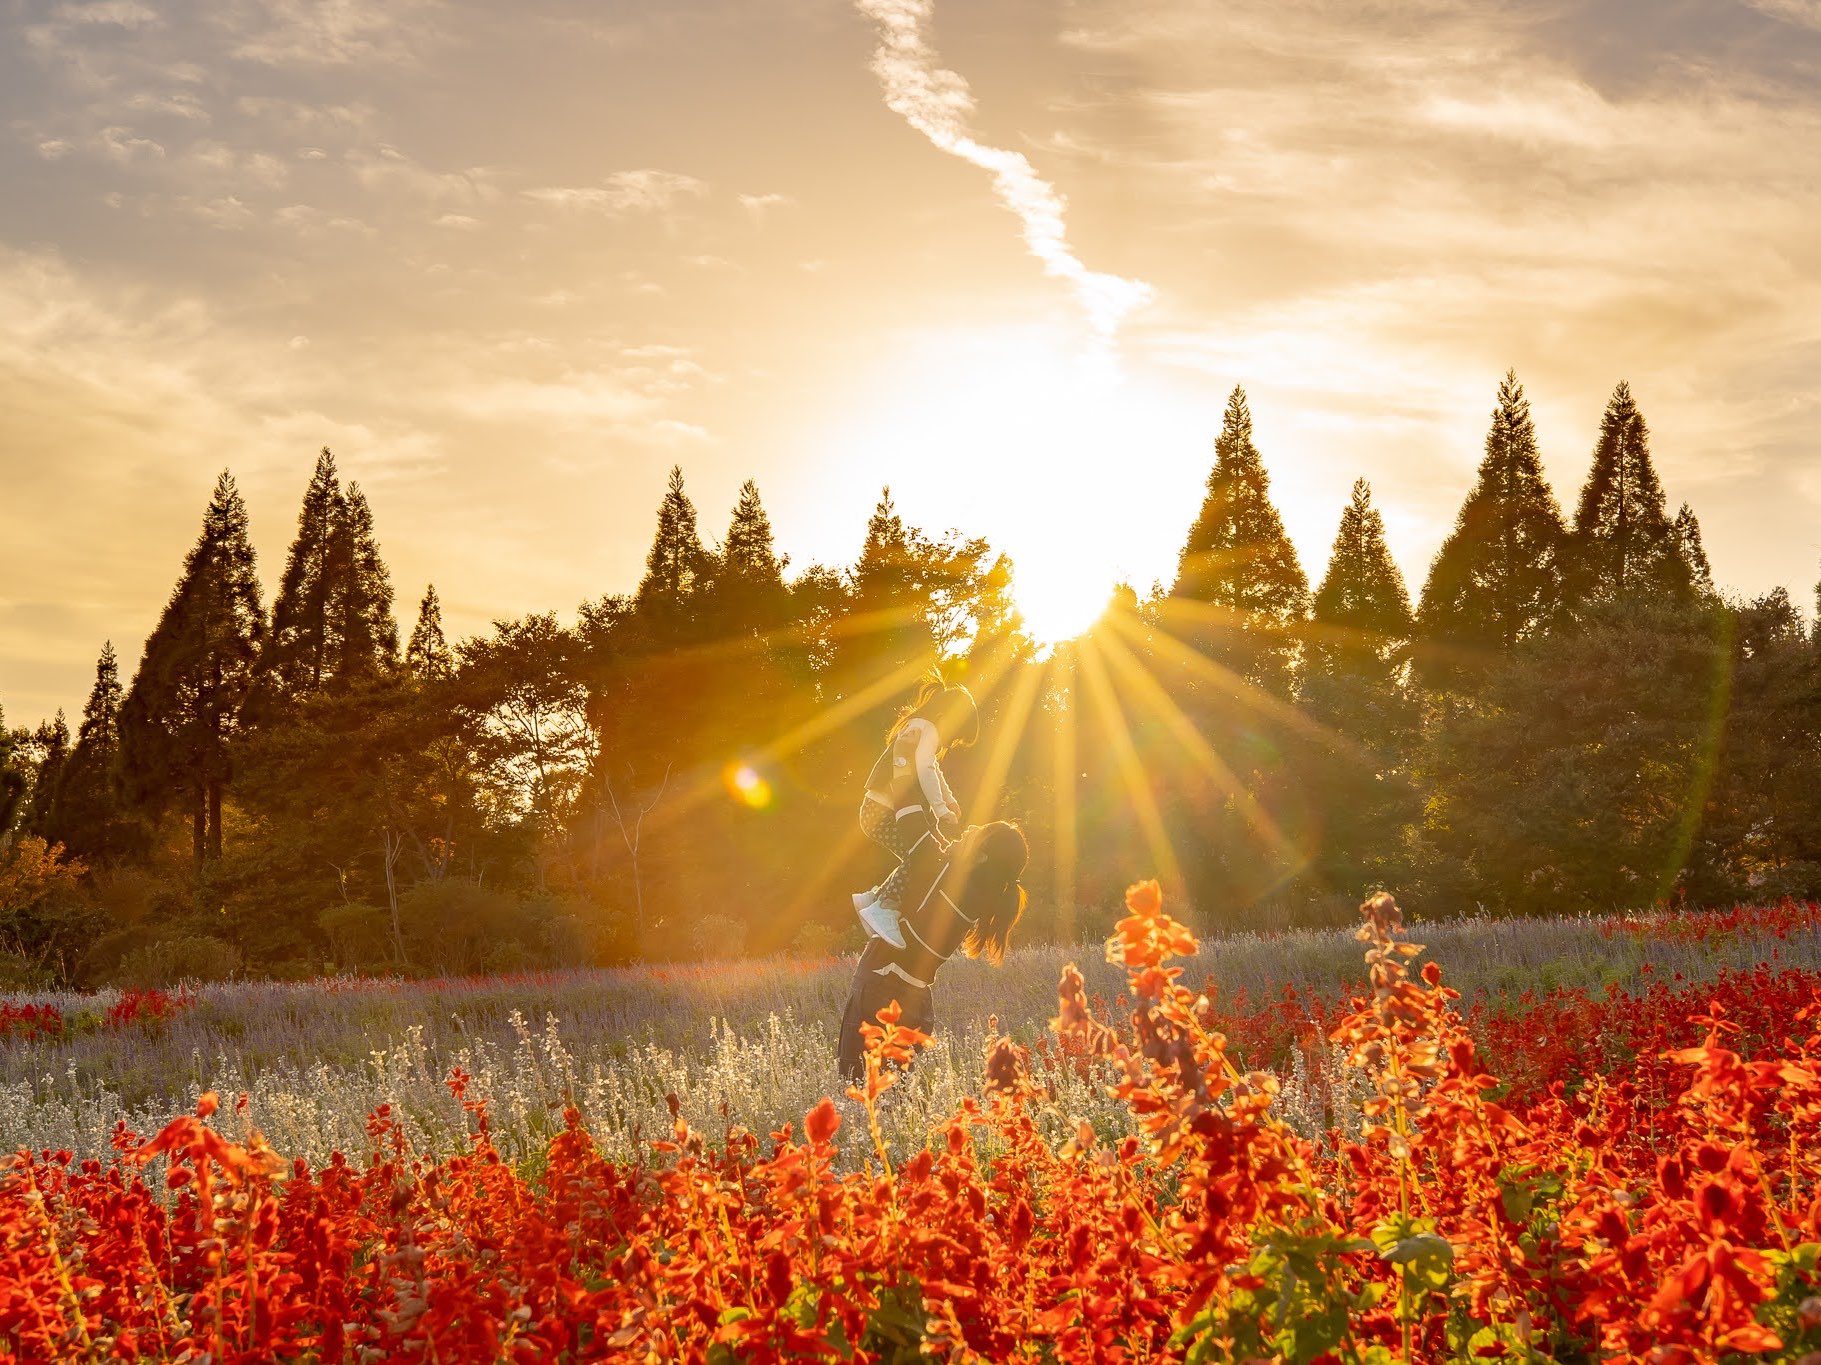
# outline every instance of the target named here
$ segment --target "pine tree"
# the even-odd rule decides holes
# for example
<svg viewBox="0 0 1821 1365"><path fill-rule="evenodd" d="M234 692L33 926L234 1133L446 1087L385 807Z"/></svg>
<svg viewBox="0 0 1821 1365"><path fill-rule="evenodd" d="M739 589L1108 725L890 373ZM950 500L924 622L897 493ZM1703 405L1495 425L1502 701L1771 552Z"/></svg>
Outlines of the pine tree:
<svg viewBox="0 0 1821 1365"><path fill-rule="evenodd" d="M175 795L184 798L191 818L196 869L222 853L221 801L230 777L229 748L241 725L241 711L266 629L245 507L231 474L224 471L217 483L197 542L186 558L182 575L150 638L120 712L121 758L128 791L142 804L156 813Z"/></svg>
<svg viewBox="0 0 1821 1365"><path fill-rule="evenodd" d="M1203 651L1250 683L1283 696L1290 692L1297 650L1296 637L1310 607L1307 579L1270 496L1268 477L1252 438L1252 422L1243 389L1236 387L1229 398L1203 505L1181 553L1176 581L1171 591L1173 612ZM1192 603L1215 609L1213 613L1184 613L1180 606Z"/></svg>
<svg viewBox="0 0 1821 1365"><path fill-rule="evenodd" d="M836 629L837 688L846 696L900 673L908 686L916 673L936 663L938 651L929 619L930 602L918 560L925 559L923 538L905 526L887 486L869 518L862 550L849 576L848 601Z"/></svg>
<svg viewBox="0 0 1821 1365"><path fill-rule="evenodd" d="M1342 516L1327 572L1314 596L1312 619L1315 627L1308 648L1308 673L1366 672L1380 677L1399 659L1414 630L1414 618L1403 577L1389 554L1382 516L1371 503L1369 484L1362 478L1353 485L1350 501Z"/></svg>
<svg viewBox="0 0 1821 1365"><path fill-rule="evenodd" d="M1359 479L1342 514L1329 565L1315 598L1301 693L1302 709L1323 728L1318 745L1299 744L1302 795L1318 814L1319 836L1310 852L1313 868L1326 886L1353 895L1397 881L1404 875L1402 829L1420 815L1420 803L1409 770L1419 730L1419 711L1407 681L1408 645L1415 623L1404 581L1388 550L1382 516L1371 503L1369 485Z"/></svg>
<svg viewBox="0 0 1821 1365"><path fill-rule="evenodd" d="M315 696L330 686L361 685L382 676L397 663L397 628L392 614L393 592L374 537L372 512L357 483L342 491L332 453L325 447L320 453L300 511L298 527L274 606L272 634L261 660L262 690L281 706Z"/></svg>
<svg viewBox="0 0 1821 1365"><path fill-rule="evenodd" d="M1686 502L1681 505L1673 524L1675 540L1690 583L1698 596L1713 597L1714 587L1710 563L1704 549L1699 523L1690 505Z"/></svg>
<svg viewBox="0 0 1821 1365"><path fill-rule="evenodd" d="M406 649L405 666L413 676L424 682L437 682L445 680L453 674L453 656L444 633L439 599L432 583L421 600L418 616Z"/></svg>
<svg viewBox="0 0 1821 1365"><path fill-rule="evenodd" d="M333 646L329 682L344 685L368 683L390 671L398 661L397 627L392 613L393 589L374 537L372 512L358 483L350 483L335 532L336 552L330 557L341 576L331 587L330 608Z"/></svg>
<svg viewBox="0 0 1821 1365"><path fill-rule="evenodd" d="M60 707L52 721L42 722L32 736L31 747L36 755L36 770L29 799L22 820L23 829L47 837L54 808L61 792L71 750L71 737L64 712Z"/></svg>
<svg viewBox="0 0 1821 1365"><path fill-rule="evenodd" d="M1463 504L1454 528L1434 558L1418 610L1419 664L1431 686L1462 687L1481 674L1490 656L1508 654L1518 643L1549 627L1560 609L1565 531L1557 502L1543 475L1529 405L1513 371L1502 381L1476 483Z"/></svg>
<svg viewBox="0 0 1821 1365"><path fill-rule="evenodd" d="M1589 475L1582 491L1566 561L1565 587L1569 601L1581 608L1591 602L1666 595L1683 598L1690 594L1689 565L1683 558L1681 540L1666 513L1664 495L1651 459L1647 428L1626 383L1619 382L1605 411Z"/></svg>
<svg viewBox="0 0 1821 1365"><path fill-rule="evenodd" d="M784 624L789 614L789 597L782 573L788 561L777 555L771 526L755 482L749 479L742 485L721 552L715 559L710 590L710 613L716 633L773 631Z"/></svg>
<svg viewBox="0 0 1821 1365"><path fill-rule="evenodd" d="M15 814L28 789L29 774L19 759L17 738L5 725L4 710L0 707L0 849L4 849L11 831Z"/></svg>
<svg viewBox="0 0 1821 1365"><path fill-rule="evenodd" d="M674 640L690 626L698 594L705 585L713 564L700 539L695 510L685 491L681 466L673 466L659 510L657 528L647 559L646 572L636 591L635 605L643 624L661 639Z"/></svg>
<svg viewBox="0 0 1821 1365"><path fill-rule="evenodd" d="M45 834L91 862L110 861L127 853L138 843L136 827L123 810L116 791L116 774L119 759L122 694L115 651L109 640L97 661L96 674Z"/></svg>
<svg viewBox="0 0 1821 1365"><path fill-rule="evenodd" d="M271 633L261 663L268 685L279 698L293 699L320 691L331 671L335 626L333 607L337 582L345 573L341 560L347 547L337 534L344 520L345 503L331 451L326 446L321 450L300 511L297 535L291 547L274 604Z"/></svg>

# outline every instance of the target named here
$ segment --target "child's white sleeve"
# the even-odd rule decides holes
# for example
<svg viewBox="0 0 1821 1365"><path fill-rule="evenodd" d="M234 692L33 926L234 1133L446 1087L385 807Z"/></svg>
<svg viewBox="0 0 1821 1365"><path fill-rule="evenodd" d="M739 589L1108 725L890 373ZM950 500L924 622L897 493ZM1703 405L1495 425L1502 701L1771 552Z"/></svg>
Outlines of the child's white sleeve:
<svg viewBox="0 0 1821 1365"><path fill-rule="evenodd" d="M937 735L934 725L925 722L919 725L915 757L918 778L921 789L933 814L939 819L951 813L950 796L937 763Z"/></svg>

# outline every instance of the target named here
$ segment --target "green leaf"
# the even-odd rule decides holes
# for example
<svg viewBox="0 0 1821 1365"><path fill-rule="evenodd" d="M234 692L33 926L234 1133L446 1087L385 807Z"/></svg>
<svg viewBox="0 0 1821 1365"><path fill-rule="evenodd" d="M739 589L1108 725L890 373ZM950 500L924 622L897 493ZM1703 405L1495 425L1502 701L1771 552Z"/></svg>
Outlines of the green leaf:
<svg viewBox="0 0 1821 1365"><path fill-rule="evenodd" d="M1445 1289L1451 1279L1454 1256L1451 1243L1434 1232L1424 1232L1405 1238L1384 1253L1384 1260L1405 1267L1406 1274L1418 1282L1435 1289Z"/></svg>

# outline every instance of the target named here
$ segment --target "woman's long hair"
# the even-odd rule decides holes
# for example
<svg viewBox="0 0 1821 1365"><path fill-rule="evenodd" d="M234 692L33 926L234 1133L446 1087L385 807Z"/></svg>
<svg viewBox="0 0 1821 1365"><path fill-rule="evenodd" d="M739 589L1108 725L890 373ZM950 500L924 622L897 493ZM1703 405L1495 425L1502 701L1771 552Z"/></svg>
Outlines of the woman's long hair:
<svg viewBox="0 0 1821 1365"><path fill-rule="evenodd" d="M909 722L915 719L928 720L936 727L940 748L964 747L977 742L979 733L979 718L975 701L965 686L946 683L938 669L933 669L921 680L915 699L898 713L888 734L888 742L895 740Z"/></svg>
<svg viewBox="0 0 1821 1365"><path fill-rule="evenodd" d="M1011 932L1027 907L1027 893L1018 879L1028 860L1028 845L1019 826L1003 821L970 828L962 837L950 863L959 869L960 882L956 898L962 913L975 921L962 946L969 958L984 958L996 967L1002 963Z"/></svg>

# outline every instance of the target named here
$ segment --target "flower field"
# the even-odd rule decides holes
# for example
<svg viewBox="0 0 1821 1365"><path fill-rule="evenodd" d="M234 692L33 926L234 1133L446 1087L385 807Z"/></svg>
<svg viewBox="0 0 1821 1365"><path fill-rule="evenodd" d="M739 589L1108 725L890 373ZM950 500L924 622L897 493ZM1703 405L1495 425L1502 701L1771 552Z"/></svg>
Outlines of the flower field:
<svg viewBox="0 0 1821 1365"><path fill-rule="evenodd" d="M971 963L938 993L945 1042L881 1021L864 1084L839 1094L822 1028L845 988L846 963L647 973L637 1007L600 973L502 982L217 987L157 1001L16 1000L0 1029L0 1141L21 1151L0 1178L0 1358L256 1360L1206 1360L1792 1360L1821 1365L1821 908L1792 904L1713 915L1422 926L1430 955L1410 942L1391 897L1368 902L1357 942L1310 934L1199 945L1142 883L1099 964L1033 949L994 975ZM205 1091L191 1113L167 1122L181 1086Z"/></svg>

